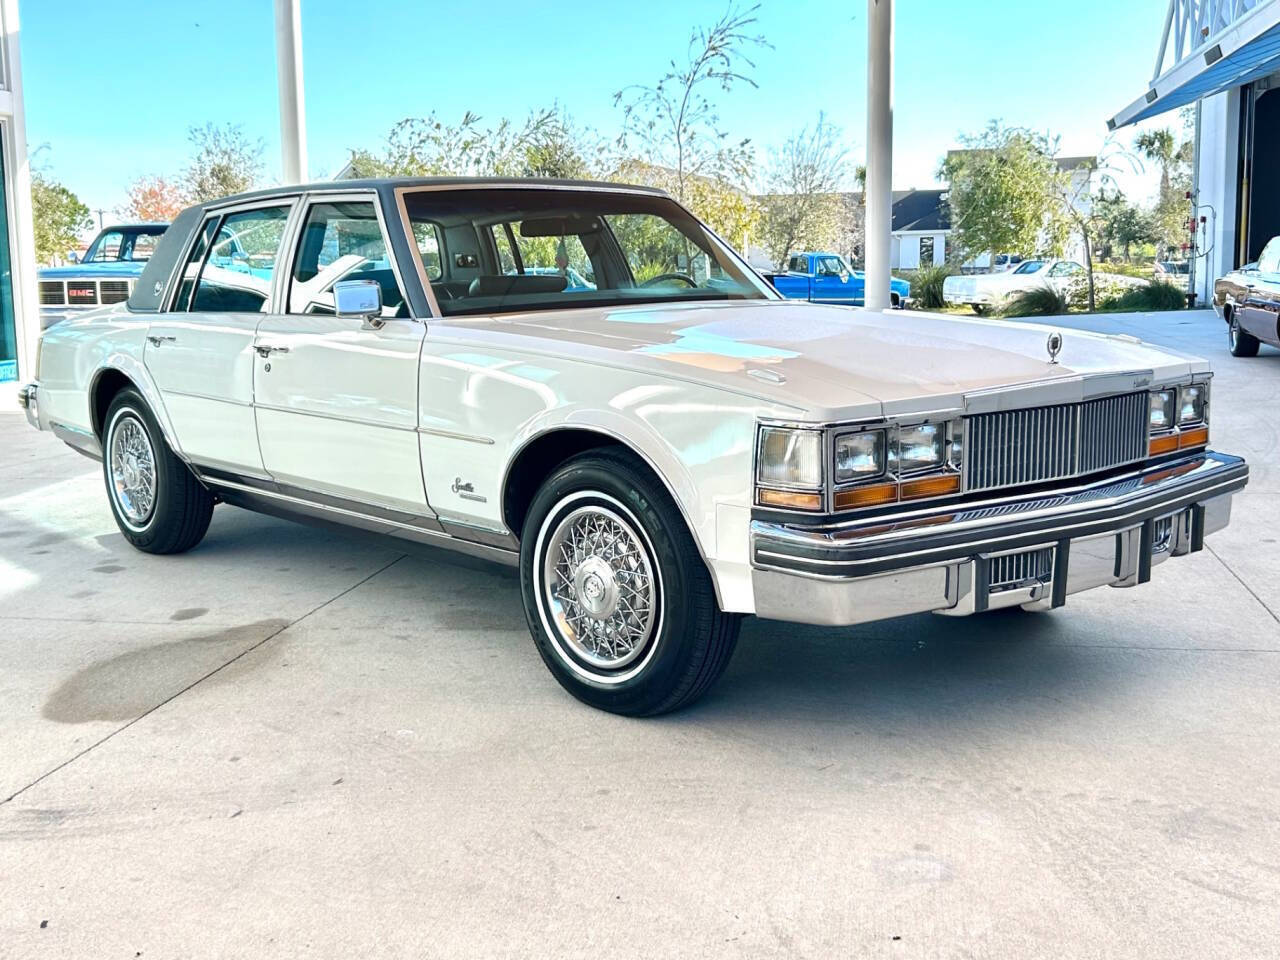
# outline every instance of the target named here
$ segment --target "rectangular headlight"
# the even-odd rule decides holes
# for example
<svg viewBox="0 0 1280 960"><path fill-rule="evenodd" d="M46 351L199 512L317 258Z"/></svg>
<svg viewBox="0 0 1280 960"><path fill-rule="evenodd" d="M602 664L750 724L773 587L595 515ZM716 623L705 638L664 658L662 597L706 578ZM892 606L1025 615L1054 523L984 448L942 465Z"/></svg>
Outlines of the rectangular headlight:
<svg viewBox="0 0 1280 960"><path fill-rule="evenodd" d="M1203 421L1205 415L1206 395L1206 386L1202 384L1183 385L1178 392L1178 425L1198 423Z"/></svg>
<svg viewBox="0 0 1280 960"><path fill-rule="evenodd" d="M896 473L905 474L928 469L936 469L943 465L945 454L945 435L943 427L938 424L923 424L907 427L899 427L898 434Z"/></svg>
<svg viewBox="0 0 1280 960"><path fill-rule="evenodd" d="M822 433L818 431L775 427L763 427L761 432L756 476L759 483L793 487L820 488L823 482L822 465Z"/></svg>
<svg viewBox="0 0 1280 960"><path fill-rule="evenodd" d="M835 442L835 483L840 484L880 476L886 469L886 435L883 429L839 435Z"/></svg>
<svg viewBox="0 0 1280 960"><path fill-rule="evenodd" d="M1149 395L1149 432L1154 433L1162 432L1172 429L1174 424L1176 391L1171 390L1152 391Z"/></svg>

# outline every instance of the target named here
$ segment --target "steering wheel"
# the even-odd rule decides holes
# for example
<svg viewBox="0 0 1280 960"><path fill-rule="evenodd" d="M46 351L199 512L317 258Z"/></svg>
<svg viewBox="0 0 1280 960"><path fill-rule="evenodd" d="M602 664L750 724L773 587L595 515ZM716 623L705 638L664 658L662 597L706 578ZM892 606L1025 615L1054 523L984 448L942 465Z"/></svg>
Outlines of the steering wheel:
<svg viewBox="0 0 1280 960"><path fill-rule="evenodd" d="M648 287L671 281L680 281L687 284L690 288L697 288L698 284L696 280L684 273L673 272L660 274L650 278L639 285L641 287Z"/></svg>

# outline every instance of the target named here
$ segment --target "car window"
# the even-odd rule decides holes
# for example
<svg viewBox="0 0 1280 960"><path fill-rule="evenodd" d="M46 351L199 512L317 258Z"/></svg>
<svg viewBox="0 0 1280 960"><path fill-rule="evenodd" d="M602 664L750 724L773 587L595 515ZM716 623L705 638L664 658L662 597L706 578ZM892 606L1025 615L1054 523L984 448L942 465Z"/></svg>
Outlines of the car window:
<svg viewBox="0 0 1280 960"><path fill-rule="evenodd" d="M1045 266L1045 262L1040 260L1029 260L1024 262L1012 272L1021 275L1026 274L1033 274L1038 272Z"/></svg>
<svg viewBox="0 0 1280 960"><path fill-rule="evenodd" d="M403 194L409 224L438 224L436 247L446 246L447 254L438 260L442 274L432 285L433 298L444 315L521 311L574 305L775 298L776 294L738 261L734 254L679 205L663 195L586 190L548 190L515 187L498 189L420 190Z"/></svg>
<svg viewBox="0 0 1280 960"><path fill-rule="evenodd" d="M189 306L190 312L261 312L266 309L289 210L289 206L274 206L233 213L224 217L210 246Z"/></svg>
<svg viewBox="0 0 1280 960"><path fill-rule="evenodd" d="M498 265L503 274L514 274L519 272L511 239L508 234L509 224L497 225L490 227L498 257Z"/></svg>
<svg viewBox="0 0 1280 960"><path fill-rule="evenodd" d="M788 271L803 274L807 274L809 269L807 258L802 256L796 256L791 258L790 262L788 266Z"/></svg>
<svg viewBox="0 0 1280 960"><path fill-rule="evenodd" d="M124 234L119 231L109 231L100 235L94 243L94 248L86 254L85 262L108 262L118 260L124 239Z"/></svg>
<svg viewBox="0 0 1280 960"><path fill-rule="evenodd" d="M433 281L439 280L442 275L443 244L439 225L430 221L414 220L411 225L416 246L424 267L428 280Z"/></svg>
<svg viewBox="0 0 1280 960"><path fill-rule="evenodd" d="M1051 267L1047 275L1057 277L1074 275L1083 272L1083 267L1073 262L1060 262Z"/></svg>
<svg viewBox="0 0 1280 960"><path fill-rule="evenodd" d="M389 317L408 316L407 307L395 275L373 201L315 203L309 208L299 239L289 285L287 312L293 314L334 314L333 284L343 280L374 280L382 289L383 315Z"/></svg>
<svg viewBox="0 0 1280 960"><path fill-rule="evenodd" d="M834 276L839 276L843 274L843 266L838 258L834 257L823 257L819 259L817 272L819 275Z"/></svg>
<svg viewBox="0 0 1280 960"><path fill-rule="evenodd" d="M209 218L204 222L184 268L178 294L172 307L173 311L184 311L188 309L192 292L210 242L217 230L219 220L216 216Z"/></svg>
<svg viewBox="0 0 1280 960"><path fill-rule="evenodd" d="M161 235L150 233L133 233L132 242L126 258L135 262L144 262L150 260L159 241Z"/></svg>
<svg viewBox="0 0 1280 960"><path fill-rule="evenodd" d="M1257 268L1259 272L1268 273L1275 273L1280 272L1280 237L1270 239L1264 248L1258 259Z"/></svg>

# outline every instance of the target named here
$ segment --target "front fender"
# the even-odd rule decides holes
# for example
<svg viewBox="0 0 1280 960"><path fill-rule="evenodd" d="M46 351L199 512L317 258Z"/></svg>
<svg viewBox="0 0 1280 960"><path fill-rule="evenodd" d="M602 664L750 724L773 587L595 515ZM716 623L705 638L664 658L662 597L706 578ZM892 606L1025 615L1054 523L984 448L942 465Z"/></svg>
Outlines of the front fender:
<svg viewBox="0 0 1280 960"><path fill-rule="evenodd" d="M706 403L701 411L689 410L690 402L677 403L681 413L660 402L645 404L630 412L584 405L573 405L547 410L527 422L513 436L506 454L507 471L529 444L557 430L581 430L601 434L629 448L646 462L663 483L675 501L702 555L709 560L718 558L717 517L718 505L738 506L749 512L752 462L756 413L745 406L727 414L724 404L714 402L714 420ZM506 491L510 475L504 476L501 489Z"/></svg>

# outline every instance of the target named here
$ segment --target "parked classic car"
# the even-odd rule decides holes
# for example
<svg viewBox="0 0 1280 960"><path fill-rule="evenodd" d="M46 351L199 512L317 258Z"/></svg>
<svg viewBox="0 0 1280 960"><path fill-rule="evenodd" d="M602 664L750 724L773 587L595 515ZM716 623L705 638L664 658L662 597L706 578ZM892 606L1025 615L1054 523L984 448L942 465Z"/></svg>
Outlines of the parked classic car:
<svg viewBox="0 0 1280 960"><path fill-rule="evenodd" d="M1247 264L1214 281L1213 309L1227 322L1228 342L1231 355L1238 357L1255 357L1263 342L1280 348L1280 237L1275 237L1268 242L1256 262Z"/></svg>
<svg viewBox="0 0 1280 960"><path fill-rule="evenodd" d="M102 305L126 301L168 224L162 223L139 223L106 227L94 238L81 262L64 266L43 268L38 273L38 288L42 329L46 329L54 323Z"/></svg>
<svg viewBox="0 0 1280 960"><path fill-rule="evenodd" d="M1083 278L1085 271L1083 266L1073 261L1046 259L1029 259L1022 262L1013 269L995 273L954 275L944 279L943 292L944 300L951 305L967 305L979 315L998 308L1011 298L1021 293L1040 288L1049 287L1064 293L1071 281Z"/></svg>
<svg viewBox="0 0 1280 960"><path fill-rule="evenodd" d="M1209 366L1204 362L1125 338L932 316L901 317L786 301L686 210L658 190L577 182L418 179L357 181L267 190L189 208L174 222L128 301L57 325L43 335L35 382L19 391L29 421L102 462L108 502L125 540L157 555L191 550L205 536L216 503L342 523L517 566L528 625L542 658L563 687L592 706L634 716L671 710L698 698L725 669L743 615L841 626L926 611L962 615L1009 607L1048 610L1085 588L1144 584L1161 561L1193 552L1228 522L1232 495L1247 483L1244 461L1209 449ZM542 274L559 257L596 285L570 292L566 276ZM238 272L219 266L238 245L252 266Z"/></svg>
<svg viewBox="0 0 1280 960"><path fill-rule="evenodd" d="M785 298L826 304L849 305L862 305L865 301L865 273L852 269L843 257L834 253L810 252L793 255L788 259L786 273L768 273L764 275ZM890 306L903 307L910 298L910 283L902 278L891 277Z"/></svg>

